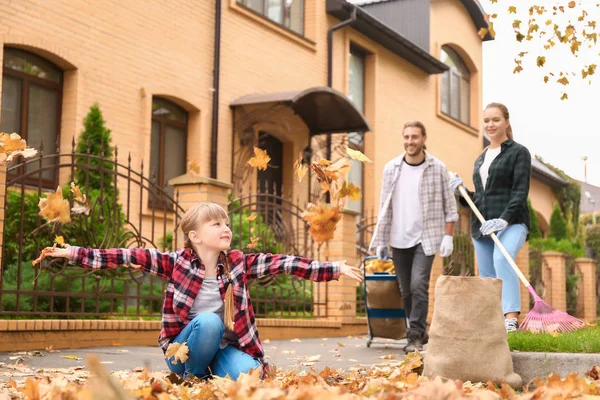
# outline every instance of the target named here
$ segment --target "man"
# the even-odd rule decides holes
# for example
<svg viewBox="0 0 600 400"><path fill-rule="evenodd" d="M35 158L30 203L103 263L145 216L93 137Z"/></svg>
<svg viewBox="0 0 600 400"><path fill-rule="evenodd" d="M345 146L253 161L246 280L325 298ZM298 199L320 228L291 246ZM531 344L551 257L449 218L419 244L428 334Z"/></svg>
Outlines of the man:
<svg viewBox="0 0 600 400"><path fill-rule="evenodd" d="M427 137L425 127L421 122L411 121L404 124L403 137L405 153L387 163L384 167L378 220L370 247L376 247L378 259L388 258L388 244L392 249L392 255L398 281L401 291L405 310L409 321L408 342L404 349L406 353L422 349L429 339L426 332L429 297L428 291L433 260L438 249L442 257L449 257L453 250L453 235L454 224L458 219L455 198L448 184L448 171L443 163L425 151L425 145Z"/></svg>

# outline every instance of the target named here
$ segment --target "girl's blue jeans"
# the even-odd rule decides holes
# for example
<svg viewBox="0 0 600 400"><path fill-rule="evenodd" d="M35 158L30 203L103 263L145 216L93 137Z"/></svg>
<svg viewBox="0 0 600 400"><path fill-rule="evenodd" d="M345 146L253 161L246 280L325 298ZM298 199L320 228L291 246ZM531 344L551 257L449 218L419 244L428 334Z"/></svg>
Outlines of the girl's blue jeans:
<svg viewBox="0 0 600 400"><path fill-rule="evenodd" d="M199 314L191 321L187 325L173 341L175 343L187 342L189 350L187 361L183 364L179 361L173 365L173 357L166 360L169 369L175 373L186 376L190 374L200 378L212 375L223 377L228 376L235 381L241 373L247 373L252 369L257 369L261 364L258 360L231 345L221 350L220 346L224 331L224 324L216 314L209 312Z"/></svg>
<svg viewBox="0 0 600 400"><path fill-rule="evenodd" d="M501 278L502 282L502 308L504 314L521 311L519 278L493 241L490 236L485 236L473 240L476 255L478 263L479 275L482 277ZM528 231L526 225L522 224L508 225L505 229L496 233L501 242L513 259L515 259L526 239Z"/></svg>

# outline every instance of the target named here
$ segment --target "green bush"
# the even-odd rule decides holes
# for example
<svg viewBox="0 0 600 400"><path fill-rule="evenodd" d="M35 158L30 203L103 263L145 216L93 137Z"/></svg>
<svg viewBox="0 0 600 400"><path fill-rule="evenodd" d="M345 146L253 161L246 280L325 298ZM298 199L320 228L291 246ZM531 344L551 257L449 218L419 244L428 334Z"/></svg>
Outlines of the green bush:
<svg viewBox="0 0 600 400"><path fill-rule="evenodd" d="M532 239L541 238L542 234L540 229L539 224L537 213L533 207L532 206L530 199L527 200L530 214L530 225L529 238Z"/></svg>
<svg viewBox="0 0 600 400"><path fill-rule="evenodd" d="M550 223L550 228L549 237L560 241L568 238L567 222L564 217L560 207L556 205L551 216Z"/></svg>
<svg viewBox="0 0 600 400"><path fill-rule="evenodd" d="M600 257L600 224L595 224L597 225L588 226L586 234L586 246L590 253L590 257L596 258Z"/></svg>
<svg viewBox="0 0 600 400"><path fill-rule="evenodd" d="M578 244L568 240L567 239L557 240L553 238L546 238L544 239L534 239L530 240L530 249L542 252L547 251L555 251L567 254L572 257L585 257L585 249Z"/></svg>
<svg viewBox="0 0 600 400"><path fill-rule="evenodd" d="M99 108L98 104L93 104L83 122L84 129L80 134L78 139L76 151L81 154L86 154L89 148L89 154L105 158L106 160L88 158L87 156L80 156L76 157L77 164L87 165L91 165L91 168L78 168L75 172L75 183L81 188L88 187L91 189L102 189L107 197L113 197L116 193L113 183L113 175L109 173L103 173L99 170L102 168L109 171L113 169L113 164L109 161L113 156L113 148L111 145L111 131L105 127L105 121Z"/></svg>

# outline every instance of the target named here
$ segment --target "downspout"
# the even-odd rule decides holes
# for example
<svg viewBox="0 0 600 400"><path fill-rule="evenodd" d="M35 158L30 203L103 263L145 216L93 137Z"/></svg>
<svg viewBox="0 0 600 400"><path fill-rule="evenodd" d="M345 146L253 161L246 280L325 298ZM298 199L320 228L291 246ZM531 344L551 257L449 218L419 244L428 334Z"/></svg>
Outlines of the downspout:
<svg viewBox="0 0 600 400"><path fill-rule="evenodd" d="M333 58L333 33L337 30L349 25L356 21L357 7L353 6L352 12L350 18L341 22L340 23L329 28L328 33L327 39L328 47L328 59L327 80L328 87L332 88L332 80ZM330 160L332 149L331 134L328 134L327 137L326 158Z"/></svg>
<svg viewBox="0 0 600 400"><path fill-rule="evenodd" d="M211 149L210 177L217 180L217 164L218 142L219 105L219 94L220 72L220 48L221 26L221 6L222 0L215 0L215 22L214 45L213 70L213 93L212 116Z"/></svg>

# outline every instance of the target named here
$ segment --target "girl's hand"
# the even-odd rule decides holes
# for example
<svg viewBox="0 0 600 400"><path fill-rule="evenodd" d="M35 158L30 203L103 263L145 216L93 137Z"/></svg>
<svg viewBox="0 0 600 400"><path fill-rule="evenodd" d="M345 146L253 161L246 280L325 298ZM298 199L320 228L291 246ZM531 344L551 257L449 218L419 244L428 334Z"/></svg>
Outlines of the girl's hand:
<svg viewBox="0 0 600 400"><path fill-rule="evenodd" d="M39 257L31 263L35 266L41 263L42 260L47 257L64 258L69 258L69 248L45 247L42 251Z"/></svg>
<svg viewBox="0 0 600 400"><path fill-rule="evenodd" d="M340 262L340 274L355 280L359 282L363 282L363 275L360 269L358 268L346 265L346 261L345 260Z"/></svg>

